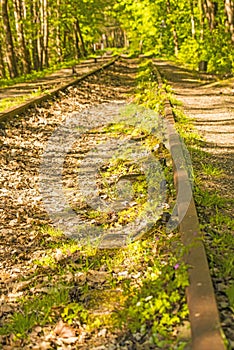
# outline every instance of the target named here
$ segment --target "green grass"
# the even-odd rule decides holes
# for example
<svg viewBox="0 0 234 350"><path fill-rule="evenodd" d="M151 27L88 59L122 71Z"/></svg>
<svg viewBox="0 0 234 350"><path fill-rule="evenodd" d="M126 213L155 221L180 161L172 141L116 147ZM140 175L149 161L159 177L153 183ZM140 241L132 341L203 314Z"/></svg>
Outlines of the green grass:
<svg viewBox="0 0 234 350"><path fill-rule="evenodd" d="M42 93L41 89L38 89L38 90L30 94L26 94L22 96L18 97L4 98L0 100L0 112L2 112L11 108L15 106L17 106L32 98L34 98L41 95Z"/></svg>
<svg viewBox="0 0 234 350"><path fill-rule="evenodd" d="M32 73L25 75L23 75L13 79L0 79L0 87L4 88L5 87L11 86L17 84L31 81L39 79L49 75L57 71L58 70L65 68L69 68L76 64L77 64L81 61L75 60L70 60L61 63L52 65L50 68L45 69L41 71L33 71Z"/></svg>
<svg viewBox="0 0 234 350"><path fill-rule="evenodd" d="M221 177L223 174L223 170L216 167L211 164L202 163L201 166L202 164L202 171L204 175L208 175L207 176L212 178L213 177Z"/></svg>
<svg viewBox="0 0 234 350"><path fill-rule="evenodd" d="M30 337L30 331L37 325L43 326L56 323L59 318L73 326L78 323L86 325L86 330L93 332L96 328L101 329L106 327L113 331L120 329L130 332L140 332L143 336L150 333L150 342L164 349L165 344L177 344L180 349L187 342L175 338L173 334L177 326L187 319L188 312L185 300L185 288L188 284L187 268L182 261L181 253L172 252L170 247L176 239L176 234L170 237L156 228L146 240L136 242L120 250L99 250L89 247L81 247L74 253L69 255L63 250L64 259L58 260L56 266L48 265L42 257L41 262L40 275L50 276L41 285L37 293L36 283L34 278L30 287L36 291L32 294L29 289L25 293L24 297L18 300L18 310L8 317L0 331L2 335L10 334L22 338ZM57 244L61 239L54 234L53 239ZM66 246L69 250L69 241L72 247L74 243L66 239ZM47 253L52 256L53 250ZM71 295L78 292L77 297ZM44 293L39 290L45 288ZM61 241L61 250L64 245ZM72 259L75 253L76 259ZM29 282L31 277L27 276ZM53 230L48 227L50 232Z"/></svg>
<svg viewBox="0 0 234 350"><path fill-rule="evenodd" d="M231 307L233 312L234 312L234 284L231 284L227 290L227 292L226 292L228 296Z"/></svg>
<svg viewBox="0 0 234 350"><path fill-rule="evenodd" d="M67 302L68 298L68 289L61 285L54 288L49 289L46 295L38 295L31 298L23 299L21 301L20 311L15 312L9 316L8 322L6 322L0 330L0 335L9 334L13 334L17 337L23 337L27 336L27 334L34 326L39 325L43 326L44 325L53 319L53 307L61 307Z"/></svg>

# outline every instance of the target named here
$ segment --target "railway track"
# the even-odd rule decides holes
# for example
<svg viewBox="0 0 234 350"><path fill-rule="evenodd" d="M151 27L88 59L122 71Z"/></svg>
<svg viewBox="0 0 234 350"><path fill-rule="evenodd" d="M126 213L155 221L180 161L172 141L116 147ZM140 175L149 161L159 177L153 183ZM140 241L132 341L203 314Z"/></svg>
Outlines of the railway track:
<svg viewBox="0 0 234 350"><path fill-rule="evenodd" d="M45 225L48 221L48 212L50 223L58 223L64 227L72 221L72 226L78 225L80 221L73 222L72 212L76 211L77 202L81 205L79 198L71 199L74 194L71 190L75 186L69 175L78 176L75 170L77 149L81 148L88 163L82 163L86 170L84 175L83 184L87 181L87 175L92 176L93 169L89 170L89 165L94 161L95 155L89 153L90 146L105 141L106 131L100 130L100 122L94 125L86 112L87 107L93 106L91 117L95 112L101 120L101 127L105 123L109 123L118 115L128 95L134 87L134 82L131 74L135 74L137 67L135 63L128 64L128 74L126 74L126 65L123 60L115 67L116 58L97 70L56 89L50 91L49 95L37 98L5 114L0 117L1 128L0 132L6 141L2 143L2 155L3 175L1 179L3 204L1 208L2 216L1 223L2 227L1 238L4 243L4 256L8 258L3 265L6 275L13 266L13 278L17 279L19 270L21 275L27 272L27 266L24 266L22 251L32 254L35 252L38 241L38 233L33 227L37 225ZM180 159L182 154L181 143L172 128L169 133L169 147L174 160L177 195L178 218L183 239L185 245L192 247L186 258L188 264L194 266L190 271L190 280L191 284L188 290L188 303L190 311L190 320L192 332L192 350L224 349L223 341L221 336L219 318L203 245L200 240L199 226L190 186L186 172L181 171ZM39 182L42 172L44 180L46 175L54 175L47 171L53 156L53 147L45 149L45 145L49 140L56 141L59 152L68 153L66 148L60 148L63 143L70 143L69 139L77 144L76 152L71 151L68 158L61 158L66 165L63 183L67 191L67 196L73 202L73 206L65 213L64 208L67 203L59 203L59 196L42 197L47 206L47 211L42 209L42 200L38 193ZM129 242L140 238L151 224L149 219L149 226L141 228L137 233L130 236L128 230L124 235L112 230L106 235L99 231L92 233L101 248L111 247L112 248L124 246ZM41 189L42 193L50 189L52 193L58 181L56 176L54 182L45 181ZM62 129L60 134L55 135L54 130L65 123L68 115L71 116L69 126ZM170 105L166 102L165 106L166 114L170 124L174 124ZM86 122L81 125L74 124L74 113L86 118ZM76 133L77 127L86 127L85 132L81 139L80 145ZM88 181L85 192L87 198L96 190ZM105 157L111 145L107 143L104 150L100 150L100 158ZM110 224L116 221L113 209L108 218ZM70 227L66 235L74 238L74 233ZM129 177L124 176L117 181L132 181ZM142 175L139 169L135 169L134 177ZM104 200L98 206L105 205L105 190L102 194ZM88 218L84 215L78 219L84 222ZM137 135L134 141L139 137L141 142L145 135ZM135 157L135 149L131 145L130 149ZM120 206L129 197L123 197ZM157 70L158 81L161 85L161 79ZM156 213L159 217L163 214L163 210ZM84 144L88 140L89 146L85 149ZM107 76L102 72L109 68ZM60 168L54 163L55 168L60 172ZM93 218L94 223L98 225L97 219ZM141 226L137 221L135 227ZM12 253L15 261L11 261ZM101 161L94 166L100 166ZM84 214L87 209L84 204ZM105 119L108 112L109 118ZM95 204L90 202L96 209ZM80 235L79 239L85 238ZM12 243L14 248L12 252Z"/></svg>

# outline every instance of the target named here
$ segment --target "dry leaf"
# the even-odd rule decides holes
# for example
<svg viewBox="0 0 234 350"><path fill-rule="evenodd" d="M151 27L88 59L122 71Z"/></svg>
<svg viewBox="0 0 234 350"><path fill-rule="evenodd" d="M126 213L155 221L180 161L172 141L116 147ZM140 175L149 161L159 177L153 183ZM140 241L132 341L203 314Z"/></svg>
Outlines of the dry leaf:
<svg viewBox="0 0 234 350"><path fill-rule="evenodd" d="M74 329L65 323L61 320L56 324L56 325L54 330L55 334L62 338L68 338L75 337L76 333Z"/></svg>

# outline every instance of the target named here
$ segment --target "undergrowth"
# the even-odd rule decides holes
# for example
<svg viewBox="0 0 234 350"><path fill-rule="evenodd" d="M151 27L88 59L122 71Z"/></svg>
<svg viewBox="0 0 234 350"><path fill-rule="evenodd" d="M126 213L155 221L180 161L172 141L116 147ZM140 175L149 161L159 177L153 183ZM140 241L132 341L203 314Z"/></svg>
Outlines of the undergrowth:
<svg viewBox="0 0 234 350"><path fill-rule="evenodd" d="M47 255L51 260L43 258L31 261L33 265L38 267L33 276L28 275L22 278L22 283L30 283L22 298L18 299L18 311L8 315L0 331L0 335L14 334L15 339L29 337L34 328L39 325L44 326L55 323L60 319L72 326L80 328L84 327L91 334L97 329L106 328L113 333L117 329L139 335L143 338L148 335L150 343L155 344L163 349L167 348L182 349L188 340L183 339L183 334L176 333L176 327L187 320L188 311L185 301L185 288L188 284L187 269L182 260L183 247L175 251L174 245L178 243L179 238L174 234L169 235L163 232L162 228L155 228L147 239L131 244L124 249L108 250L100 251L92 247L81 247L76 243L60 237L51 227L44 227L42 231L44 236L51 235L50 247L47 251ZM33 278L38 275L38 279Z"/></svg>
<svg viewBox="0 0 234 350"><path fill-rule="evenodd" d="M6 79L8 78L3 79L2 77L0 80L0 87L4 87L11 86L16 84L23 83L35 80L41 78L43 78L57 71L58 70L65 68L69 68L81 62L77 60L72 59L74 60L69 60L61 63L57 63L50 67L46 69L40 70L42 71L32 71L32 73L20 76L12 79L12 78Z"/></svg>

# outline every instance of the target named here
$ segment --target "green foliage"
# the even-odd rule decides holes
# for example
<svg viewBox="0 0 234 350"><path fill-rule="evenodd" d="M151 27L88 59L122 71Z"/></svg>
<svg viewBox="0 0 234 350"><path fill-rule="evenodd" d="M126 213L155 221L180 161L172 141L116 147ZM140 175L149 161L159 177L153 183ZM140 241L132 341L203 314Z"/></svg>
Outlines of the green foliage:
<svg viewBox="0 0 234 350"><path fill-rule="evenodd" d="M147 60L142 62L142 63L139 67L139 71L136 78L137 84L137 88L135 96L135 103L142 105L147 108L154 110L155 112L162 113L163 111L163 107L164 97L161 90L158 87L154 70L151 60Z"/></svg>
<svg viewBox="0 0 234 350"><path fill-rule="evenodd" d="M70 304L66 305L61 315L65 322L66 322L71 325L74 320L78 320L83 323L86 323L87 321L88 316L88 312L84 307L82 304L76 303L68 303Z"/></svg>
<svg viewBox="0 0 234 350"><path fill-rule="evenodd" d="M164 56L168 57L177 56L179 60L194 69L198 69L199 61L204 60L208 62L208 71L222 73L233 71L233 43L231 37L231 26L227 20L227 12L223 2L217 1L217 10L213 14L213 24L209 23L210 13L206 13L205 7L193 2L178 1L174 0L166 1L161 0L155 1L147 0L135 1L125 0L117 1L113 0L101 1L94 0L90 1L82 0L78 2L74 0L51 0L44 9L40 8L41 4L31 4L29 0L25 1L25 17L20 20L26 45L23 49L28 55L28 60L32 61L30 71L48 69L48 64L43 62L41 52L43 48L39 48L38 56L40 64L35 63L37 48L36 44L47 43L46 32L41 30L44 26L49 28L48 43L44 53L48 53L48 61L50 67L67 60L75 60L90 54L103 54L110 46L114 52L126 48L125 53L132 57L142 53L152 56ZM9 12L10 24L15 47L16 63L20 75L25 74L24 62L22 48L14 17L12 2L10 0ZM5 44L4 37L0 37L0 43L3 48L0 52L0 68L3 77L13 76L3 59L4 52L9 49ZM104 48L93 51L93 43L99 43L104 43ZM44 19L43 10L48 13L48 23L43 23ZM33 12L39 12L35 19ZM2 84L9 83L3 79Z"/></svg>
<svg viewBox="0 0 234 350"><path fill-rule="evenodd" d="M120 322L125 326L126 320L130 329L133 333L139 332L143 335L149 331L151 335L151 342L159 346L163 344L160 339L168 334L173 327L179 323L187 316L188 312L187 307L181 304L178 307L178 302L181 303L181 297L188 283L187 269L183 263L177 265L175 257L170 257L168 261L162 262L156 260L149 264L148 256L145 256L145 260L148 261L148 265L145 269L144 276L141 280L141 283L129 284L125 284L124 293L128 296L125 302L125 307L121 310L117 316L120 317Z"/></svg>
<svg viewBox="0 0 234 350"><path fill-rule="evenodd" d="M42 326L56 323L59 318L73 327L78 324L86 327L86 333L105 327L118 330L120 326L133 333L137 330L143 335L150 333L152 343L162 347L178 342L174 336L175 328L187 318L188 312L185 300L185 288L188 284L187 268L182 261L183 247L178 242L178 238L176 233L170 236L161 230L155 228L151 234L146 240L138 241L123 249L97 251L88 247L79 247L78 254L71 255L71 249L63 252L64 258L57 262L56 269L50 266L38 272L40 279L43 273L45 280L37 292L37 281L33 277L31 285L36 292L33 297L29 288L25 296L17 301L18 310L5 319L5 324L1 329L0 334L12 334L17 337L26 337L35 326ZM58 237L54 236L49 239L60 243L60 249L63 250L64 242ZM177 241L179 250L170 250L171 245ZM71 297L73 289L78 291L77 297ZM49 281L54 287L48 287L48 280L44 276L50 276ZM69 248L69 240L66 238L66 247ZM71 248L74 242L70 241ZM177 344L182 347L182 342ZM26 281L30 280L30 275Z"/></svg>
<svg viewBox="0 0 234 350"><path fill-rule="evenodd" d="M65 60L65 61L61 63L57 63L57 62L50 66L49 68L43 69L43 71L32 71L30 74L22 75L16 78L12 79L8 78L9 79L0 79L0 86L3 87L11 86L17 84L33 81L50 75L51 74L59 70L60 69L73 67L72 66L76 64L83 61L81 59L80 61L73 59L69 59L71 60Z"/></svg>
<svg viewBox="0 0 234 350"><path fill-rule="evenodd" d="M188 38L184 38L186 39L182 42L178 56L178 60L186 64L191 68L193 69L197 69L199 60L201 60L201 57L199 57L199 43L194 39L190 37Z"/></svg>
<svg viewBox="0 0 234 350"><path fill-rule="evenodd" d="M6 98L4 98L0 100L0 112L2 112L12 108L15 106L20 106L18 105L22 104L30 99L34 98L41 95L42 93L41 89L39 88L38 90L30 94L26 94L22 96Z"/></svg>
<svg viewBox="0 0 234 350"><path fill-rule="evenodd" d="M202 166L202 170L204 174L210 177L221 177L223 174L223 170L216 167L211 164L202 163L201 166Z"/></svg>
<svg viewBox="0 0 234 350"><path fill-rule="evenodd" d="M234 312L234 284L231 284L227 290L227 292L226 292L228 296L230 303L231 306Z"/></svg>
<svg viewBox="0 0 234 350"><path fill-rule="evenodd" d="M196 197L196 201L199 206L208 207L212 206L216 208L221 208L225 205L226 201L225 199L221 197L216 193L211 194L209 191L209 190L204 189L204 190L198 187L196 187L195 191Z"/></svg>

